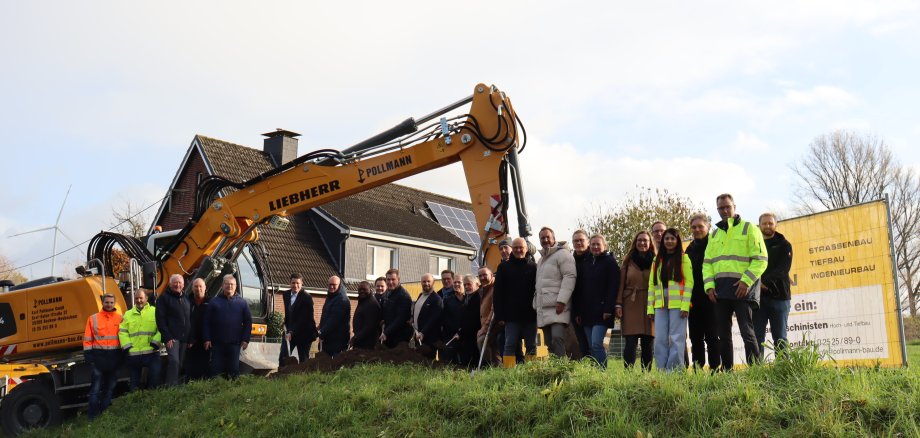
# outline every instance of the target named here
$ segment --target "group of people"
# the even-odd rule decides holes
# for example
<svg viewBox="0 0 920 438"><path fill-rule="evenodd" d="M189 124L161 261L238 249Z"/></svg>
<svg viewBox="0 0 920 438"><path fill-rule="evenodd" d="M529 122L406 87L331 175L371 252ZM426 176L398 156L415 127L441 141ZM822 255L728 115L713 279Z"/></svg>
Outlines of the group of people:
<svg viewBox="0 0 920 438"><path fill-rule="evenodd" d="M130 373L130 390L158 387L165 376L165 385L178 385L183 375L189 379L199 379L209 376L238 377L240 352L246 349L250 340L252 321L250 310L245 300L236 294L237 282L233 274L222 277L222 293L208 300L205 281L197 277L192 283L189 294L184 294L185 280L180 274L169 277L169 289L154 300L155 295L143 289L135 291L133 307L123 314L118 311L114 294L102 295L102 311L88 317L83 339L84 357L91 368L92 376L89 394L89 417L94 418L110 405L120 369L125 365ZM161 370L161 350L166 353L166 371ZM142 379L146 369L146 383Z"/></svg>
<svg viewBox="0 0 920 438"><path fill-rule="evenodd" d="M688 335L692 345L692 365L725 371L733 368L732 315L738 321L748 364L762 359L768 321L776 347L787 344L785 332L790 305L789 274L792 258L792 246L776 229L776 215L767 212L759 216L759 227L736 214L733 196L724 193L717 198L717 209L722 219L712 228L707 215L698 212L689 219L693 240L684 251L680 231L660 221L635 235L625 256L619 262L610 252L604 236L579 230L572 235L572 245L556 240L554 230L544 226L539 233L541 258L535 260L535 251L523 237L499 243L502 260L494 273L488 268L479 269L476 276L457 276L450 269L440 273L443 289L435 291L433 274L424 274L420 280L422 290L415 302L400 284L399 270L392 269L372 284L364 281L358 287L358 304L351 323L355 334L349 339L349 304L339 278L332 277L318 328L313 319L312 298L302 290L300 275L291 276L291 291L285 293L287 340L304 361L315 338L321 339L320 350L334 356L347 348L374 349L379 343L391 348L403 342L413 342L426 354L461 366L476 367L482 362L510 367L536 355L536 334L539 327L551 354L561 357L591 356L603 368L607 363L606 334L618 319L625 342L622 357L627 368L635 364L640 345L642 369L650 369L653 359L661 370L683 369L691 363L686 347ZM567 341L576 337L577 346ZM289 350L282 348L282 360Z"/></svg>
<svg viewBox="0 0 920 438"><path fill-rule="evenodd" d="M336 275L329 279L327 294L318 325L315 320L312 297L303 289L302 274L293 274L290 279L291 288L282 294L285 310L284 325L285 329L279 361L282 365L295 348L300 361L307 360L313 342L318 340L318 350L333 357L347 349L373 349L381 345L388 348L394 348L401 343L413 343L424 354L458 365L471 366L478 357L477 336L482 326L480 318L480 302L491 300L492 272L487 268L481 268L476 276L455 277L453 271L445 270L440 273L443 287L436 292L434 275L426 273L421 278L421 293L415 302L401 284L399 269L391 269L372 283L363 280L358 286L358 302L352 318L351 306L340 278Z"/></svg>
<svg viewBox="0 0 920 438"><path fill-rule="evenodd" d="M523 340L528 355L535 352L534 342L537 326L542 329L551 354L572 357L572 351L567 351L564 337L568 326L572 326L581 355L593 357L601 367L606 366L606 350L603 344L607 331L618 319L625 342L622 357L627 368L635 364L637 347L641 344L641 365L649 370L653 361L663 370L683 369L690 365L686 347L688 328L694 366L700 368L708 364L711 371L731 370L733 366L732 315L737 320L749 365L763 359L768 321L774 344L779 351L787 344L786 329L790 305L789 273L792 260L792 247L782 234L776 231L776 215L764 212L759 218L759 227L736 215L734 199L729 193L717 196L717 209L722 219L712 229L707 214L695 214L689 219L693 240L684 252L680 232L660 221L637 233L620 263L608 252L605 237L578 230L572 236L572 249L564 242L556 242L553 230L544 226L539 233L542 257L537 263L528 257L525 240L516 238L511 245L510 258L499 266L496 273L494 308L496 326L504 330L505 342L501 351L503 364L510 367L521 360L518 344Z"/></svg>
<svg viewBox="0 0 920 438"><path fill-rule="evenodd" d="M732 315L737 320L749 365L762 359L768 321L775 346L787 345L786 328L790 305L791 244L776 229L776 215L767 212L759 216L759 227L736 215L733 196L724 193L716 198L720 220L713 229L706 214L695 214L689 219L693 240L684 251L679 230L658 221L647 231L638 231L620 262L610 252L604 235L575 231L571 243L556 240L554 231L546 226L539 231L540 259L523 237L499 243L502 261L494 272L485 266L474 275L458 276L448 269L440 273L442 289L435 291L433 274L425 273L420 280L422 290L415 302L400 282L399 269L391 269L373 283L362 281L358 286L358 302L353 317L345 286L339 276L331 276L318 325L315 320L313 300L303 287L303 275L291 274L289 290L283 293L284 329L279 364L296 351L300 361L305 361L315 340L319 350L333 357L348 349L394 348L401 343L413 343L422 353L459 366L476 367L482 362L509 367L536 356L537 327L541 329L550 353L560 357L592 357L602 368L607 366L606 334L618 318L625 343L622 356L626 367L633 366L641 344L641 366L648 371L654 358L659 370L683 369L690 365L686 347L688 327L693 366L718 371L733 368ZM184 278L174 274L169 280L169 290L150 304L144 290L135 294L133 308L123 315L116 312L114 295L103 296L103 310L87 319L83 350L93 370L89 416L94 417L110 403L118 369L126 362L131 372L131 390L141 387L142 370L147 369L147 388L160 383L160 350L166 349L165 384L177 385L183 367L188 378L239 374L239 357L250 341L251 317L246 301L236 295L236 280L231 274L223 277L222 294L208 301L204 280L194 279L189 296L183 296ZM569 346L570 337L577 338L577 347Z"/></svg>

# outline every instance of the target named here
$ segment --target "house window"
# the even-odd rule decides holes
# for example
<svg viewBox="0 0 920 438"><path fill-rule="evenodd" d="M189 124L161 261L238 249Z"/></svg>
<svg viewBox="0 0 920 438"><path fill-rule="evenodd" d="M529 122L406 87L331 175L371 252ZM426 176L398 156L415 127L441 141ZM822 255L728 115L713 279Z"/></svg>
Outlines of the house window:
<svg viewBox="0 0 920 438"><path fill-rule="evenodd" d="M261 272L255 258L251 253L250 245L246 245L243 250L241 256L237 260L239 270L238 287L238 293L246 302L249 305L251 314L256 317L263 316L267 300L265 294L263 294L264 286Z"/></svg>
<svg viewBox="0 0 920 438"><path fill-rule="evenodd" d="M396 249L387 247L367 245L367 264L366 279L372 280L385 275L386 271L397 267L397 253Z"/></svg>
<svg viewBox="0 0 920 438"><path fill-rule="evenodd" d="M454 259L451 257L440 255L429 255L429 270L438 280L440 277L440 273L445 270L454 270L455 268Z"/></svg>

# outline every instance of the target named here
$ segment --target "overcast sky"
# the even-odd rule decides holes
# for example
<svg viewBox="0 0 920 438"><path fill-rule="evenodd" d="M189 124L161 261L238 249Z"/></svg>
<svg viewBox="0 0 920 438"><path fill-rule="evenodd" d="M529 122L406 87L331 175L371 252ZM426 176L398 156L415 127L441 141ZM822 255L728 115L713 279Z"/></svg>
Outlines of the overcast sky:
<svg viewBox="0 0 920 438"><path fill-rule="evenodd" d="M794 181L789 168L815 137L842 127L882 136L903 163L920 168L918 105L920 101L920 26L916 2L829 1L789 2L461 2L122 2L28 2L0 0L0 148L5 178L0 187L0 249L28 278L50 275L50 262L31 263L51 255L51 231L15 237L8 235L52 225L69 184L74 186L61 217L61 230L80 243L110 224L111 208L129 202L146 207L163 197L195 133L261 149L261 134L279 127L301 133L300 153L319 148L344 148L411 116L420 116L470 94L477 83L495 84L511 96L529 134L529 145L521 157L528 206L535 227L550 225L566 236L593 205L614 204L639 186L663 188L699 201L716 217L714 197L721 192L734 193L741 216L754 217L764 210L792 211ZM469 198L459 164L404 181L411 185L462 199ZM85 246L57 257L58 276L84 258ZM59 250L74 246L62 236Z"/></svg>

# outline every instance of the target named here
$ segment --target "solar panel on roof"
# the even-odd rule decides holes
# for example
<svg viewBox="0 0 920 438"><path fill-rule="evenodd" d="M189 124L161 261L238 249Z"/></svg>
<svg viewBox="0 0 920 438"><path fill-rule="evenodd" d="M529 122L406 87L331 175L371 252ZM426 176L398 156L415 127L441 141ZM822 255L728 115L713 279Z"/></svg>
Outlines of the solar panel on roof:
<svg viewBox="0 0 920 438"><path fill-rule="evenodd" d="M479 249L481 244L481 239L478 231L476 225L475 217L472 211L449 206L430 201L425 201L435 218L438 224L474 248ZM473 272L477 271L479 267L477 262L473 261Z"/></svg>

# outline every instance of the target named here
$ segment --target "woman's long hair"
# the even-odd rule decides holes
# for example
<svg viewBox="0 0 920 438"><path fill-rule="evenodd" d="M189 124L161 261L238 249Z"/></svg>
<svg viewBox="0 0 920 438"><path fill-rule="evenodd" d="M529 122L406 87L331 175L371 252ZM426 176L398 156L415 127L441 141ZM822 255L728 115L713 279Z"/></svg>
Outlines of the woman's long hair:
<svg viewBox="0 0 920 438"><path fill-rule="evenodd" d="M661 269L654 269L652 273L654 285L658 285L659 279L665 287L670 282L680 283L684 280L682 270L682 261L683 251L682 242L679 231L675 228L668 228L662 237L662 247L657 254L655 265ZM677 244L673 253L668 254L664 246L664 240L669 234L677 239Z"/></svg>
<svg viewBox="0 0 920 438"><path fill-rule="evenodd" d="M655 250L654 240L649 232L645 230L641 230L634 237L627 252L623 259L623 266L627 266L634 254L639 252L636 243L639 237L644 234L648 237L650 242L648 252L651 252L654 256Z"/></svg>

